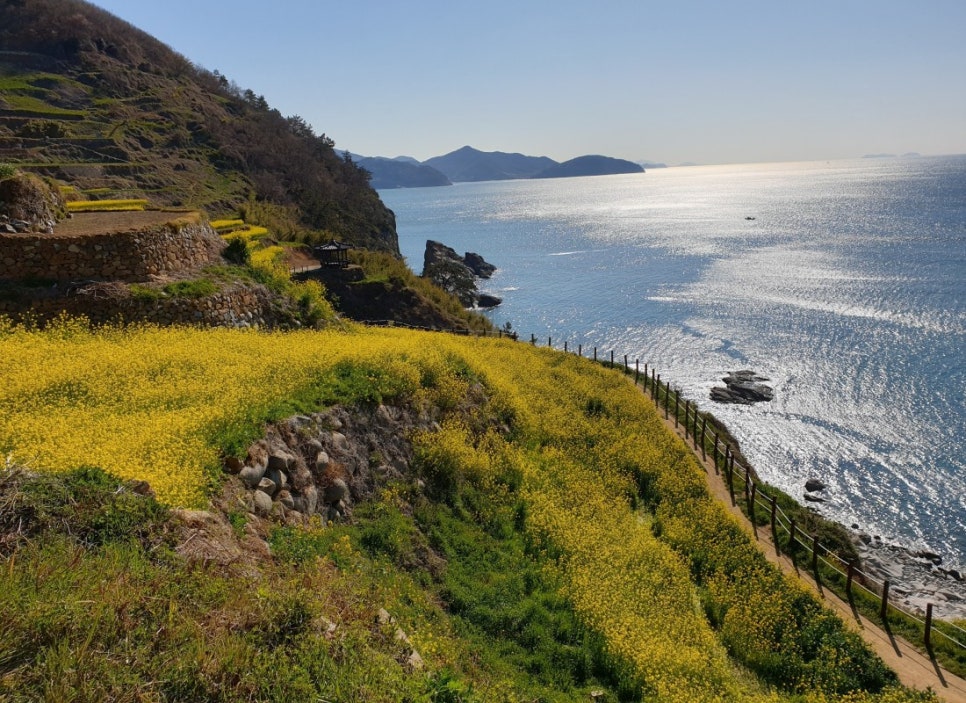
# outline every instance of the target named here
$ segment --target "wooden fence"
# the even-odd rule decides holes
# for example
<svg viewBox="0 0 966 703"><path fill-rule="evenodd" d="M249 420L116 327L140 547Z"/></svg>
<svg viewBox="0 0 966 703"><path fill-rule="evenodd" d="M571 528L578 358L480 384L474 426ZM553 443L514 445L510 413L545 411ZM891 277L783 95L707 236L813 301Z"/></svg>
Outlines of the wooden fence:
<svg viewBox="0 0 966 703"><path fill-rule="evenodd" d="M714 430L708 414L698 410L696 403L681 396L680 390L663 380L653 367L636 359L632 363L627 355L616 357L613 350L601 357L594 346L589 358L616 368L633 377L668 420L673 419L676 427L683 426L686 442L690 442L692 450L704 460L711 456L716 474L722 475L733 506L739 504L748 516L757 536L759 518L770 529L777 556L786 553L794 564L810 570L819 588L830 588L846 598L856 613L857 593L863 593L876 603L878 618L887 631L891 631L890 616L902 618L918 626L923 645L932 658L936 646L941 643L961 658L966 655L966 629L946 621L936 622L933 617L934 603L927 603L924 616L890 600L890 581L880 581L863 571L853 562L847 562L820 543L817 536L807 534L780 506L771 488L762 483L753 469L736 458L737 453L728 442ZM583 355L583 346L577 346L576 354ZM562 352L571 352L565 341ZM531 335L531 343L536 345L536 338ZM548 337L548 346L552 346L552 339Z"/></svg>
<svg viewBox="0 0 966 703"><path fill-rule="evenodd" d="M588 348L587 358L620 370L632 377L669 421L673 418L676 428L683 425L686 443L690 442L692 450L704 460L711 457L716 474L722 475L733 506L740 505L749 518L757 536L759 519L771 531L776 554L789 556L796 568L809 568L819 588L829 588L848 600L857 616L859 606L871 602L883 627L891 634L891 624L905 618L905 625L918 628L923 645L932 658L938 645L960 660L966 659L966 630L950 622L933 620L934 603L927 603L924 616L890 600L890 582L878 580L858 567L855 562L847 562L820 543L817 535L809 535L779 505L772 488L762 483L753 469L741 462L731 444L714 429L715 424L708 413L699 411L695 402L681 396L680 390L661 378L654 367L623 355L619 356L612 350L602 355L596 346ZM480 331L418 327L385 320L368 324L447 332L454 334L519 339L518 334L501 330ZM584 356L583 344L574 349L565 340L560 351ZM536 346L538 341L535 335L530 335L529 343ZM547 347L553 348L553 338L547 337Z"/></svg>

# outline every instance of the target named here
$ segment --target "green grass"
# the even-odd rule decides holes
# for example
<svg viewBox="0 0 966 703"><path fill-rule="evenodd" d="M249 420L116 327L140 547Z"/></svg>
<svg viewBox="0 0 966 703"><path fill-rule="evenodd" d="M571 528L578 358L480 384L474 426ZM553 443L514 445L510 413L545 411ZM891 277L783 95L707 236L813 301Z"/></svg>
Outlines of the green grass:
<svg viewBox="0 0 966 703"><path fill-rule="evenodd" d="M938 662L953 674L966 678L966 650L951 643L944 637L937 635L932 636L932 651L926 651L923 624L890 605L887 616L888 622L883 622L880 616L881 602L879 596L872 596L857 585L853 585L850 598L846 589L847 579L840 571L829 567L819 560L819 575L822 585L850 603L862 615L883 626ZM859 562L858 554L848 530L840 524L827 519L782 491L757 479L758 489L754 521L758 528L770 530L770 511L759 503L763 496L774 497L778 508L795 523L799 541L804 540L811 544L812 537L817 537L822 548L830 551L844 562ZM778 546L786 554L792 551L801 569L812 573L811 553L798 544L792 548L787 529L779 527ZM747 516L752 517L744 490L744 482L735 471L732 486L736 503ZM934 620L934 627L961 641L965 637L941 621ZM705 449L709 456L714 452L711 431L706 433ZM709 415L708 428L722 429L719 422ZM679 422L683 423L685 418L682 402L678 415ZM734 438L723 429L729 442L736 446ZM673 419L673 395L670 415ZM644 389L649 393L650 380ZM847 569L839 562L838 569ZM663 404L665 398L662 394L659 398ZM829 559L822 550L822 556ZM688 442L693 447L693 439Z"/></svg>
<svg viewBox="0 0 966 703"><path fill-rule="evenodd" d="M216 285L211 281L204 278L176 282L165 285L163 289L165 293L174 297L178 297L199 298L214 294L218 289Z"/></svg>

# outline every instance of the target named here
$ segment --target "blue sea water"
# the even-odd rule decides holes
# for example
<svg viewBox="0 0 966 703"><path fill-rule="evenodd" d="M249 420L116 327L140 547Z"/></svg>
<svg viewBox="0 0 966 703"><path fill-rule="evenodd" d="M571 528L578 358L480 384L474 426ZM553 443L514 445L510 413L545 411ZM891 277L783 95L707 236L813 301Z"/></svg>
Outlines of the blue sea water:
<svg viewBox="0 0 966 703"><path fill-rule="evenodd" d="M890 541L943 554L947 568L966 563L966 156L655 169L644 174L552 180L492 182L381 192L384 202L396 212L401 251L418 274L427 238L482 255L499 269L483 288L505 299L490 316L500 327L507 321L524 337L615 353L649 363L690 397L725 421L762 477L801 499L805 480L816 477L828 485L824 514ZM751 368L771 379L776 399L753 406L723 406L709 401L709 391L728 370Z"/></svg>

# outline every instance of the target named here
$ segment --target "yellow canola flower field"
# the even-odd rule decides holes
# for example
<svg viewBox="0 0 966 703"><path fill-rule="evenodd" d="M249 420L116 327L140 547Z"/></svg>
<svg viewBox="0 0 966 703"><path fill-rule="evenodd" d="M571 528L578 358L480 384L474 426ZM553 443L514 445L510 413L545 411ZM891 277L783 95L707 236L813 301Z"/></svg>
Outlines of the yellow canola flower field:
<svg viewBox="0 0 966 703"><path fill-rule="evenodd" d="M145 199L120 199L117 200L67 201L66 206L68 211L73 213L90 212L143 211L149 202Z"/></svg>
<svg viewBox="0 0 966 703"><path fill-rule="evenodd" d="M515 342L393 329L352 328L346 331L267 332L214 329L136 327L91 331L79 322L65 321L42 332L0 324L0 355L4 364L0 395L0 454L39 470L62 471L95 465L122 478L147 480L164 503L199 506L220 464L219 438L247 431L279 410L279 402L311 389L321 377L346 364L365 368L373 384L389 383L411 401L456 409L476 382L488 389L488 412L512 425L511 437L449 421L438 431L413 438L425 467L500 490L518 490L527 507L526 528L562 582L564 592L583 623L601 636L607 651L646 701L929 701L900 689L863 693L861 676L881 664L827 621L814 642L834 642L834 652L796 638L804 594L776 574L724 510L714 507L697 464L681 440L664 430L651 402L621 374L576 357ZM728 558L724 567L700 552L709 535L720 541L713 548ZM794 678L786 682L768 676L776 661ZM505 488L510 473L522 477L516 489Z"/></svg>

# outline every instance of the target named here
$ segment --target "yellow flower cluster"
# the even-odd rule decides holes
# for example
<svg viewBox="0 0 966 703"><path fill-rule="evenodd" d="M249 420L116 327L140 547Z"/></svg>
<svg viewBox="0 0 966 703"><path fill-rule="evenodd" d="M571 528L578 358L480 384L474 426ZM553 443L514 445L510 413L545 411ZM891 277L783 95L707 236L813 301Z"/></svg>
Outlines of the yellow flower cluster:
<svg viewBox="0 0 966 703"><path fill-rule="evenodd" d="M848 660L853 649L837 647L844 641L815 600L767 565L734 520L709 497L700 468L681 441L664 430L651 402L621 375L576 357L515 342L389 329L281 333L141 327L90 331L81 323L65 321L42 332L0 323L0 356L4 361L4 383L0 385L0 454L38 469L61 471L93 464L121 477L148 480L163 502L192 506L203 499L206 472L217 467L220 449L213 440L221 429L265 417L272 405L309 387L339 363L349 362L384 372L416 402L456 409L481 387L488 388L487 419L444 422L439 431L417 437L417 450L443 488L459 476L497 490L519 490L527 506L526 527L554 564L565 593L584 623L604 638L607 649L650 701L782 701L781 695L732 662L729 653L753 670L771 657L791 661L796 680L787 690L825 702L815 690L844 690L829 679L829 666L848 674L863 663ZM858 694L841 700L848 703L918 701L891 691L879 698ZM811 654L798 636L804 625L819 623ZM508 422L513 426L512 440L494 429ZM816 659L829 665L817 675L809 668Z"/></svg>
<svg viewBox="0 0 966 703"><path fill-rule="evenodd" d="M232 231L239 228L245 227L245 221L241 219L218 219L209 221L209 225L215 230L220 233L224 233Z"/></svg>
<svg viewBox="0 0 966 703"><path fill-rule="evenodd" d="M227 233L220 236L227 241L235 239L241 239L246 242L249 246L253 246L257 244L259 240L269 235L269 231L266 227L251 225L242 225L244 226L232 229Z"/></svg>
<svg viewBox="0 0 966 703"><path fill-rule="evenodd" d="M251 253L251 264L258 266L275 264L284 253L284 248L277 245L271 245L264 247L258 248Z"/></svg>
<svg viewBox="0 0 966 703"><path fill-rule="evenodd" d="M117 200L68 201L66 204L67 210L72 213L93 212L134 211L143 211L149 202L145 199L119 199Z"/></svg>

